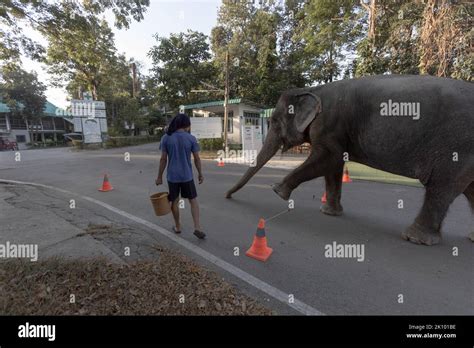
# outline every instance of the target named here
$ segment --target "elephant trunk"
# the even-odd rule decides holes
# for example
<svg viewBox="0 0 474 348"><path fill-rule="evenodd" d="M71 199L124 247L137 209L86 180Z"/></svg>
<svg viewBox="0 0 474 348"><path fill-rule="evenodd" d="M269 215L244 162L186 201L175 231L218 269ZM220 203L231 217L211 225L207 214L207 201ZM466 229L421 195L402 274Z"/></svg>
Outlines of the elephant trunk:
<svg viewBox="0 0 474 348"><path fill-rule="evenodd" d="M259 153L256 160L256 167L250 167L237 183L226 193L226 198L231 198L232 194L237 191L241 189L263 166L273 157L278 150L281 144L278 136L270 129L262 148Z"/></svg>

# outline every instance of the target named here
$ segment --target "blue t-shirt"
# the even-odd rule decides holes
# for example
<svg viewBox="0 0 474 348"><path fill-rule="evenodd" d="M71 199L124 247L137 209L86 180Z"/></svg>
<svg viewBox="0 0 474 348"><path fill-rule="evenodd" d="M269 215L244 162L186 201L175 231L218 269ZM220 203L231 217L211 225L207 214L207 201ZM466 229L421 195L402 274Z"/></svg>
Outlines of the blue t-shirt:
<svg viewBox="0 0 474 348"><path fill-rule="evenodd" d="M193 175L191 161L191 152L196 152L200 151L199 145L195 137L186 131L176 131L170 136L165 134L162 138L160 145L160 150L166 151L168 155L167 178L167 182L178 183L193 181Z"/></svg>

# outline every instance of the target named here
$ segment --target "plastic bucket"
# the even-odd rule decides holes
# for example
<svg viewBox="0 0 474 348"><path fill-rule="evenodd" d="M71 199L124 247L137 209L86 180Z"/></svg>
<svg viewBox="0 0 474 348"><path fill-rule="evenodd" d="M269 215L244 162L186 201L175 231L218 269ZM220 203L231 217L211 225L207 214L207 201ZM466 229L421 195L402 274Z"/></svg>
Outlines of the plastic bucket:
<svg viewBox="0 0 474 348"><path fill-rule="evenodd" d="M159 192L161 193L156 193L151 195L150 198L152 204L156 215L158 216L162 216L167 214L171 212L171 208L170 204L168 200L168 192Z"/></svg>

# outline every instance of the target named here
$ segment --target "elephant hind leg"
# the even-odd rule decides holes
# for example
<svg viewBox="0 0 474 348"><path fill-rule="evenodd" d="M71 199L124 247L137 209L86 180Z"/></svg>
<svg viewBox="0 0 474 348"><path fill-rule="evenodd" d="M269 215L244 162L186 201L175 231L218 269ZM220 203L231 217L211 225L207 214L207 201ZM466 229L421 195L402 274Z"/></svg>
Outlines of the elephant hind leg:
<svg viewBox="0 0 474 348"><path fill-rule="evenodd" d="M458 183L453 183L449 184L427 185L423 206L414 223L405 230L402 234L402 238L417 244L431 245L438 244L441 239L441 226L449 207L456 197L462 193L465 186L461 187Z"/></svg>
<svg viewBox="0 0 474 348"><path fill-rule="evenodd" d="M469 201L472 212L474 213L474 181L470 183L470 184L466 189L464 192L464 194L467 198L468 202ZM472 231L469 236L469 238L473 243L474 241L474 231Z"/></svg>

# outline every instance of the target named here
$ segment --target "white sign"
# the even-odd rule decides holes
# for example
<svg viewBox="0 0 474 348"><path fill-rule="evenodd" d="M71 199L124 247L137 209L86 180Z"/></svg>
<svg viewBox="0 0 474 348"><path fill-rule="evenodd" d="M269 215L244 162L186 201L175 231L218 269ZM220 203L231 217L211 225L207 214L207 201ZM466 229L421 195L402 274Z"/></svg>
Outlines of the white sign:
<svg viewBox="0 0 474 348"><path fill-rule="evenodd" d="M105 101L94 101L90 99L80 100L74 98L71 102L71 112L73 117L74 131L83 133L85 143L91 143L102 142L101 133L108 133L106 118ZM86 124L86 121L98 119L95 122Z"/></svg>
<svg viewBox="0 0 474 348"><path fill-rule="evenodd" d="M250 163L251 165L255 165L256 156L261 149L263 144L262 130L261 126L250 125L241 127L243 131L242 134L242 148L244 156L244 161Z"/></svg>
<svg viewBox="0 0 474 348"><path fill-rule="evenodd" d="M101 143L102 141L101 130L100 123L98 119L92 119L82 118L82 126L84 138L84 143Z"/></svg>
<svg viewBox="0 0 474 348"><path fill-rule="evenodd" d="M222 138L222 119L219 117L191 117L191 134L195 136L197 139L201 139Z"/></svg>
<svg viewBox="0 0 474 348"><path fill-rule="evenodd" d="M74 117L73 119L74 127L74 132L78 132L81 133L82 131L82 118L78 117Z"/></svg>

